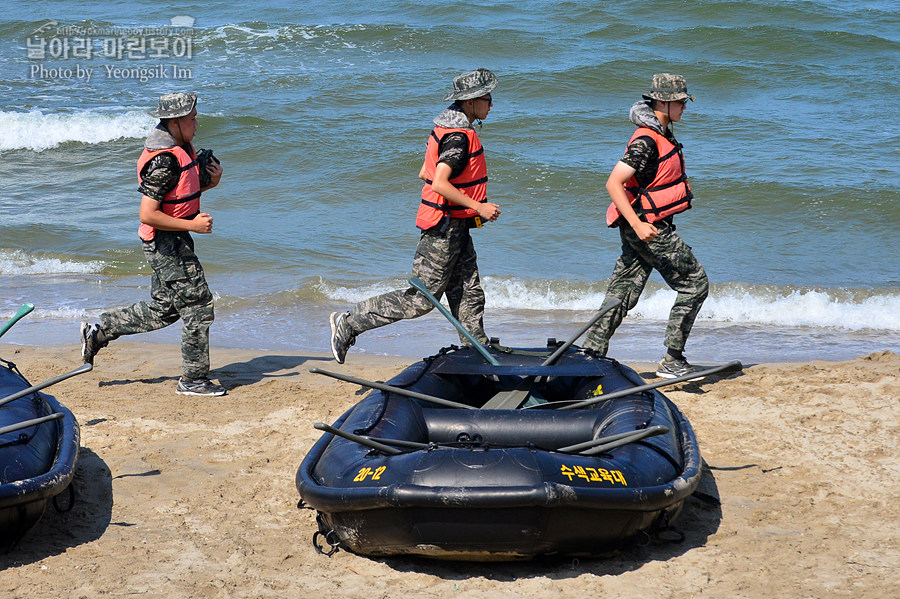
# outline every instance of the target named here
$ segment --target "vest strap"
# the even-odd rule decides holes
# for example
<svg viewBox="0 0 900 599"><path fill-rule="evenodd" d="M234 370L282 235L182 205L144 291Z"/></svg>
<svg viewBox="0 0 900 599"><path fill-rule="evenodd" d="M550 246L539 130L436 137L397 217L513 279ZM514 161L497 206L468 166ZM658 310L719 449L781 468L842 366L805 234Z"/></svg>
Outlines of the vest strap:
<svg viewBox="0 0 900 599"><path fill-rule="evenodd" d="M194 158L191 162L187 164L180 168L180 172L183 172L188 170L192 168L197 165L198 165L198 159Z"/></svg>
<svg viewBox="0 0 900 599"><path fill-rule="evenodd" d="M188 202L200 197L202 193L199 191L184 197L180 197L168 200L163 199L160 203L173 205L176 204L180 204Z"/></svg>
<svg viewBox="0 0 900 599"><path fill-rule="evenodd" d="M421 203L433 208L441 210L446 212L448 211L452 212L453 211L467 210L468 208L464 206L447 202L442 204L437 203L422 199ZM484 199L486 200L479 201L479 203L484 203L488 200Z"/></svg>
<svg viewBox="0 0 900 599"><path fill-rule="evenodd" d="M486 176L479 179L464 183L457 184L450 180L451 184L458 189L463 188L471 187L480 184L488 182L488 177ZM429 179L425 179L425 181L429 186L434 182Z"/></svg>

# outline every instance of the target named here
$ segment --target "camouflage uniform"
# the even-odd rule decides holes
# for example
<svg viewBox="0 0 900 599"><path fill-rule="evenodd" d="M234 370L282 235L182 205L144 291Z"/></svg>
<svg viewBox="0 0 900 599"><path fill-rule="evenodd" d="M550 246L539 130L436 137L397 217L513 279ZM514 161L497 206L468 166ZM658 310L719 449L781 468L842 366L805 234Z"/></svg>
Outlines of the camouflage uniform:
<svg viewBox="0 0 900 599"><path fill-rule="evenodd" d="M157 231L153 241L143 243L143 252L153 271L151 283L151 302L139 302L131 306L104 313L100 317L104 333L110 341L124 335L148 332L169 326L182 318L182 353L184 377L190 379L207 378L210 369L209 354L209 328L214 319L213 297L208 287L201 264L194 252L192 239L188 233L181 232Z"/></svg>
<svg viewBox="0 0 900 599"><path fill-rule="evenodd" d="M486 344L489 340L483 329L483 320L485 297L480 282L477 266L477 257L470 233L471 219L451 219L447 229L443 234L439 226L422 232L413 263L413 275L421 279L429 291L439 300L445 292L451 312L479 342ZM419 317L431 311L435 306L413 287L403 290L398 290L365 300L353 307L347 321L354 335L404 319ZM469 342L460 334L461 343Z"/></svg>
<svg viewBox="0 0 900 599"><path fill-rule="evenodd" d="M660 234L649 242L642 242L628 224L621 225L622 254L617 261L607 291L606 296L621 299L622 303L603 317L589 331L586 337L585 346L605 355L608 349L609 340L625 316L636 304L653 269L659 272L670 287L678 293L676 300L670 312L664 343L667 348L682 351L697 315L708 294L708 281L705 271L688 246L675 231L675 225L664 220L654 223Z"/></svg>
<svg viewBox="0 0 900 599"><path fill-rule="evenodd" d="M659 234L648 242L641 241L630 225L621 217L617 222L622 244L622 253L615 265L606 295L620 299L621 304L601 318L588 332L584 346L605 355L608 349L609 340L625 316L636 304L653 269L657 270L669 286L678 294L669 316L664 345L671 350L682 352L697 315L708 294L709 285L706 273L688 245L675 232L672 216L653 223ZM621 161L634 169L639 185L644 186L655 178L660 157L654 144L646 142L649 138L639 137L632 142ZM683 91L672 91L682 88L686 90L683 78L667 74L654 75L654 89L645 99L675 101L694 97ZM637 126L653 128L678 145L670 129L663 131L659 121L647 102L637 102L631 107L630 118ZM636 204L635 208L640 218L641 212Z"/></svg>

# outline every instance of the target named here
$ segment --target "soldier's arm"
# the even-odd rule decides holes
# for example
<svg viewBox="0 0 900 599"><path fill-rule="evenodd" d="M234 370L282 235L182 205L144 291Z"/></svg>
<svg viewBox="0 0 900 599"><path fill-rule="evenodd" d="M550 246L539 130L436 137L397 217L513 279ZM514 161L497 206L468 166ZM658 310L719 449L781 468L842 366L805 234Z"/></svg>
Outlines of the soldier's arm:
<svg viewBox="0 0 900 599"><path fill-rule="evenodd" d="M615 166L606 183L606 187L611 199L619 211L642 241L649 241L656 237L658 233L656 227L649 223L640 220L625 192L624 185L636 172L632 166L620 161Z"/></svg>
<svg viewBox="0 0 900 599"><path fill-rule="evenodd" d="M141 222L162 231L186 231L206 234L211 233L213 218L207 213L201 213L190 220L182 219L165 214L161 209L161 202L145 195L141 201L139 216Z"/></svg>
<svg viewBox="0 0 900 599"><path fill-rule="evenodd" d="M187 231L201 233L210 233L212 228L212 217L205 213L198 214L193 220L187 220L173 217L162 212L162 201L167 193L177 185L180 174L180 169L176 158L171 153L162 153L149 161L145 167L141 179L139 190L142 194L139 216L140 221L159 230L170 231Z"/></svg>
<svg viewBox="0 0 900 599"><path fill-rule="evenodd" d="M434 191L445 198L449 202L475 210L482 219L492 221L496 220L500 213L499 207L495 204L488 202L477 202L462 192L450 183L451 168L447 163L439 162L435 169L435 175L431 186Z"/></svg>
<svg viewBox="0 0 900 599"><path fill-rule="evenodd" d="M468 139L464 133L449 133L442 138L440 142L438 162L435 169L435 174L431 186L434 191L445 198L449 202L475 210L483 220L495 221L500 213L499 207L495 204L487 202L482 203L475 201L455 187L449 180L458 175L464 170L469 160Z"/></svg>

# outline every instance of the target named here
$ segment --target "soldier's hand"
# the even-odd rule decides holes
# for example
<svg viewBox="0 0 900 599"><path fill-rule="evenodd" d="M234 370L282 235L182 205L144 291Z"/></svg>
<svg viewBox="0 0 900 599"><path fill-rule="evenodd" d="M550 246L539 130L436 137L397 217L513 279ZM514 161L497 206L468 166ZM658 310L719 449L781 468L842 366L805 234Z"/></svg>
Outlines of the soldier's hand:
<svg viewBox="0 0 900 599"><path fill-rule="evenodd" d="M638 225L634 227L635 234L639 237L640 240L645 242L650 241L658 235L658 231L656 227L649 223L641 221Z"/></svg>
<svg viewBox="0 0 900 599"><path fill-rule="evenodd" d="M501 211L498 205L493 203L486 202L478 204L477 212L482 219L488 221L496 221L499 216Z"/></svg>
<svg viewBox="0 0 900 599"><path fill-rule="evenodd" d="M212 232L213 219L209 213L200 213L195 218L190 221L193 226L192 231L197 233L208 234Z"/></svg>
<svg viewBox="0 0 900 599"><path fill-rule="evenodd" d="M223 172L222 166L218 162L210 161L206 168L207 173L210 175L210 181L209 185L207 189L217 186L219 182Z"/></svg>

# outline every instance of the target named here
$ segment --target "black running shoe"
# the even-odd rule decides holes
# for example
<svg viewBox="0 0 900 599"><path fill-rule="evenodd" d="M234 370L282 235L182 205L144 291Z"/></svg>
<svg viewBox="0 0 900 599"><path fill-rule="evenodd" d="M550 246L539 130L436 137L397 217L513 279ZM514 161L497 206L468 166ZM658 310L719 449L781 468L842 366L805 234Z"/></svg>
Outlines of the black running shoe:
<svg viewBox="0 0 900 599"><path fill-rule="evenodd" d="M348 350L355 342L355 338L347 322L348 312L335 312L330 315L330 322L332 334L331 339L331 347L334 358L339 364L343 364Z"/></svg>
<svg viewBox="0 0 900 599"><path fill-rule="evenodd" d="M203 396L222 396L226 394L226 389L220 385L214 383L207 378L193 379L187 379L181 378L176 389L176 393L180 395Z"/></svg>
<svg viewBox="0 0 900 599"><path fill-rule="evenodd" d="M81 323L80 333L82 344L82 357L84 362L93 365L94 357L100 350L108 345L108 340L99 324L90 324L86 322Z"/></svg>
<svg viewBox="0 0 900 599"><path fill-rule="evenodd" d="M691 374L698 370L693 366L684 358L678 359L674 358L667 354L659 363L656 375L663 378L672 379ZM699 376L699 377L688 379L690 381L701 381L705 379L705 376Z"/></svg>

